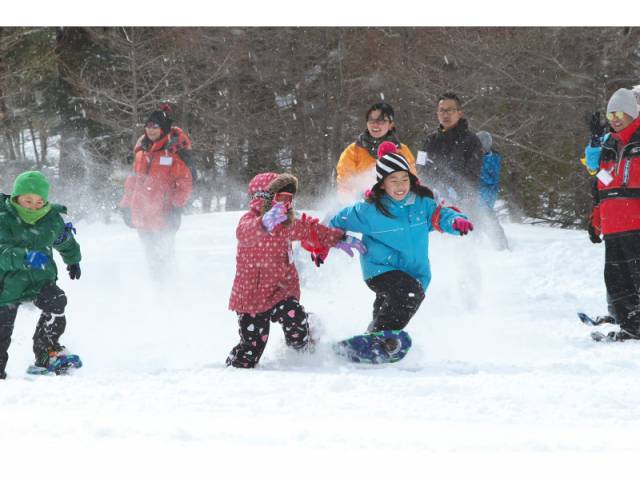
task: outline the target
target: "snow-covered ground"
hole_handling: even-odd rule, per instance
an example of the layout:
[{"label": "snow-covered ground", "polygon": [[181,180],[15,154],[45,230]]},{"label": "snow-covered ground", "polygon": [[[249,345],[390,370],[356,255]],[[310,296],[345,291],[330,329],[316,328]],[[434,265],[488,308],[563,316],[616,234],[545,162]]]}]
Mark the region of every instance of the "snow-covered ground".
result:
[{"label": "snow-covered ground", "polygon": [[223,476],[228,475],[333,476],[404,473],[403,466],[415,470],[410,476],[502,476],[537,476],[560,463],[573,466],[568,474],[623,470],[639,449],[640,347],[635,343],[607,344],[591,342],[588,328],[577,320],[575,311],[606,312],[602,275],[604,247],[591,245],[585,232],[521,225],[506,225],[512,251],[494,252],[480,235],[464,237],[431,234],[432,282],[423,305],[408,327],[415,346],[401,363],[377,367],[345,363],[330,354],[328,343],[362,331],[369,322],[373,295],[361,279],[358,261],[334,249],[325,265],[317,270],[302,253],[303,305],[317,316],[324,330],[317,353],[308,357],[286,350],[280,329],[275,325],[259,368],[250,371],[225,368],[224,359],[237,340],[236,318],[226,307],[235,267],[235,227],[241,212],[186,216],[177,243],[178,269],[162,281],[150,276],[137,234],[121,224],[78,223],[78,238],[83,250],[82,279],[72,282],[65,275],[59,283],[69,296],[68,326],[62,342],[81,355],[86,366],[69,377],[30,377],[24,372],[31,359],[31,337],[39,311],[25,304],[20,310],[10,350],[9,379],[0,384],[0,476],[30,476],[37,471],[58,476]]}]

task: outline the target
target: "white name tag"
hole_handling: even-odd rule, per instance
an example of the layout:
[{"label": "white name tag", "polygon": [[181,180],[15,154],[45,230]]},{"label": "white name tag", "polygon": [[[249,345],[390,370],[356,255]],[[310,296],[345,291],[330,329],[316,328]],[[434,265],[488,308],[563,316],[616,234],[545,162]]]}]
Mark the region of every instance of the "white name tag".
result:
[{"label": "white name tag", "polygon": [[610,184],[613,180],[613,178],[611,174],[607,170],[601,169],[596,176],[599,180],[601,182],[606,186]]},{"label": "white name tag", "polygon": [[173,158],[170,156],[161,156],[160,159],[159,164],[165,166],[171,166],[173,161]]},{"label": "white name tag", "polygon": [[418,151],[416,162],[418,165],[422,165],[422,166],[426,165],[427,159],[428,161],[428,156],[426,152],[424,151]]}]

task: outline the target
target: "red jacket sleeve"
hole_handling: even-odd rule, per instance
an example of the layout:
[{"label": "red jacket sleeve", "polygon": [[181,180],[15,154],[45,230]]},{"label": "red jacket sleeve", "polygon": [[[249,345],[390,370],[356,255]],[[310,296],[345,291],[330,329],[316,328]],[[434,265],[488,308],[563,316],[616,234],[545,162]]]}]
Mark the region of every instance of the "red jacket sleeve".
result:
[{"label": "red jacket sleeve", "polygon": [[143,151],[136,151],[133,166],[133,174],[127,177],[124,184],[124,193],[119,205],[120,208],[130,208],[133,195],[135,191],[138,180],[138,175],[146,172],[146,160]]},{"label": "red jacket sleeve", "polygon": [[602,234],[601,227],[601,219],[600,217],[599,204],[592,209],[591,219],[590,217],[591,223],[591,224],[598,235]]},{"label": "red jacket sleeve", "polygon": [[262,217],[251,211],[244,214],[241,218],[236,230],[236,237],[239,242],[252,242],[257,244],[261,238],[269,234],[262,224]]},{"label": "red jacket sleeve", "polygon": [[172,205],[177,208],[180,208],[185,206],[192,193],[192,176],[190,171],[182,159],[181,159],[176,155],[174,155],[173,172],[175,183],[175,188],[172,200]]},{"label": "red jacket sleeve", "polygon": [[303,215],[303,217],[294,221],[291,237],[292,240],[301,240],[312,241],[318,246],[329,248],[335,246],[344,236],[345,232],[340,229],[327,227],[319,223],[316,219]]}]

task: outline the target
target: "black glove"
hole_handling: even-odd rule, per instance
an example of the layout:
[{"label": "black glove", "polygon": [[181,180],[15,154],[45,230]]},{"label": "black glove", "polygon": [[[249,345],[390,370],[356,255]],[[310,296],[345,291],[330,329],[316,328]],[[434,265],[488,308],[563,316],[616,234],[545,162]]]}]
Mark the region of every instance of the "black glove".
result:
[{"label": "black glove", "polygon": [[69,273],[69,275],[72,280],[79,279],[81,275],[81,269],[79,263],[75,264],[67,265],[67,270]]},{"label": "black glove", "polygon": [[594,112],[590,119],[591,145],[592,146],[600,146],[600,139],[606,131],[606,124],[602,124],[600,113],[598,112]]},{"label": "black glove", "polygon": [[602,242],[602,238],[600,236],[596,231],[593,225],[589,224],[588,228],[588,232],[590,240],[593,244],[597,244]]}]

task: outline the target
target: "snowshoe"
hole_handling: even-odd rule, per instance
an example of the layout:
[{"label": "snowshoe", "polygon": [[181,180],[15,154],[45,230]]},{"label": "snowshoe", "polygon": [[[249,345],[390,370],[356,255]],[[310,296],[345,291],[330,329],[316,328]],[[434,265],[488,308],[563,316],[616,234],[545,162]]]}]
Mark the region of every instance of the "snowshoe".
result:
[{"label": "snowshoe", "polygon": [[27,374],[38,375],[63,375],[68,374],[71,369],[76,368],[81,368],[83,364],[79,356],[74,354],[69,354],[65,347],[57,345],[42,354],[37,359],[34,365],[29,366],[27,370]]},{"label": "snowshoe", "polygon": [[616,324],[617,322],[615,318],[609,315],[603,316],[598,316],[593,318],[586,314],[581,312],[577,314],[581,321],[585,324],[589,326],[597,326],[605,324]]},{"label": "snowshoe", "polygon": [[376,364],[397,362],[403,358],[408,352],[412,344],[410,336],[407,332],[400,330],[391,330],[357,335],[352,337],[338,342],[333,345],[333,349],[336,354],[353,362]]},{"label": "snowshoe", "polygon": [[612,331],[606,334],[606,335],[601,332],[597,331],[591,333],[591,337],[594,341],[601,342],[621,342],[629,340],[636,340],[640,339],[640,337],[634,335],[624,330],[618,331]]}]

